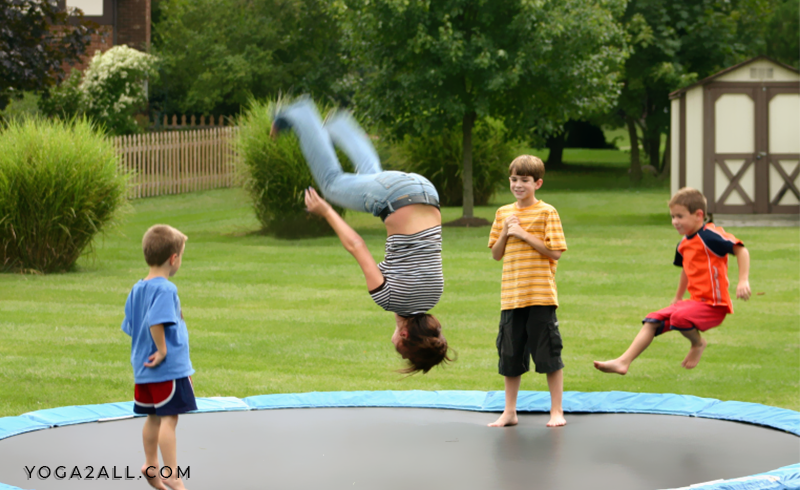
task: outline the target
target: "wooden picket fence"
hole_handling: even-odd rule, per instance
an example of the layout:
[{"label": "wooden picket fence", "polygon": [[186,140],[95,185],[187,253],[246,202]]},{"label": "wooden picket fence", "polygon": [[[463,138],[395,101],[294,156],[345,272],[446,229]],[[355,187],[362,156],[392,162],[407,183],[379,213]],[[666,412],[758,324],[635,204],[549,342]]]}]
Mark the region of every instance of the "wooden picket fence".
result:
[{"label": "wooden picket fence", "polygon": [[235,146],[237,127],[220,127],[219,128],[173,132],[164,132],[114,137],[115,145],[120,158],[122,170],[131,174],[131,184],[128,198],[132,199],[235,186],[235,161],[237,154]]}]

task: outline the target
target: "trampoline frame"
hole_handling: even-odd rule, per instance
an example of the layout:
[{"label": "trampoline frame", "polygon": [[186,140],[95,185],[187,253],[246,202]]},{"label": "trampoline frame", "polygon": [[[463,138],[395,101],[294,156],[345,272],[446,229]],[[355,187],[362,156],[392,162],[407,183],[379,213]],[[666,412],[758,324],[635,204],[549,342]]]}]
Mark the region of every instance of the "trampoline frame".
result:
[{"label": "trampoline frame", "polygon": [[[311,392],[307,393],[258,395],[241,399],[233,397],[197,398],[198,410],[194,413],[303,408],[334,408],[369,407],[446,409],[485,412],[503,412],[505,400],[503,391],[357,391],[353,392]],[[715,419],[740,422],[772,428],[800,436],[800,412],[748,402],[726,401],[689,395],[613,392],[565,392],[563,398],[564,413],[623,413],[672,415]],[[17,416],[0,418],[0,440],[33,431],[68,425],[140,417],[133,414],[133,401],[91,405],[71,406],[40,410]],[[741,478],[704,483],[700,482],[691,486],[692,490],[775,490],[800,489],[800,462],[770,471]],[[550,412],[550,397],[548,392],[520,391],[518,399],[518,412]],[[0,482],[0,490],[23,490],[18,488]]]}]

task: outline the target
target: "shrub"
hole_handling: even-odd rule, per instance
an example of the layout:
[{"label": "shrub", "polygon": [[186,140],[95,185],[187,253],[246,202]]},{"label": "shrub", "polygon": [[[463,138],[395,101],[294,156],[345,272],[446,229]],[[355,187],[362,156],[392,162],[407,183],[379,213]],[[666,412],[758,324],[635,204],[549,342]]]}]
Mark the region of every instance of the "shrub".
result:
[{"label": "shrub", "polygon": [[31,118],[21,122],[12,120],[0,135],[0,269],[50,272],[70,270],[85,250],[91,251],[92,238],[114,222],[126,200],[127,177],[118,172],[118,159],[112,143],[97,132],[91,124],[84,119],[67,122]]},{"label": "shrub", "polygon": [[102,123],[111,134],[130,134],[139,132],[139,128],[134,118],[135,114],[146,106],[147,101],[146,80],[155,74],[155,57],[124,45],[118,45],[103,53],[96,52],[85,72],[80,86],[85,112],[96,121]]},{"label": "shrub", "polygon": [[[274,140],[269,137],[275,106],[281,101],[258,102],[252,101],[249,108],[239,121],[239,150],[243,169],[245,186],[251,197],[257,217],[261,223],[263,231],[283,238],[328,235],[334,233],[325,220],[305,211],[304,190],[315,184],[295,136],[290,130],[282,133],[280,138]],[[340,214],[344,215],[344,209],[334,207]]]},{"label": "shrub", "polygon": [[[441,204],[447,206],[463,206],[463,182],[462,178],[463,162],[463,138],[461,127],[451,130],[445,130],[435,135],[414,137],[406,136],[395,152],[395,156],[387,163],[387,167],[420,174],[429,179],[438,190]],[[512,145],[507,142],[505,128],[499,121],[491,120],[478,121],[473,129],[473,189],[475,205],[486,205],[500,184],[506,180],[509,165],[514,156]]]},{"label": "shrub", "polygon": [[139,133],[141,129],[135,118],[136,113],[146,107],[147,101],[146,80],[155,75],[155,57],[123,45],[114,47],[103,53],[97,52],[91,60],[87,69],[81,76],[79,70],[73,70],[69,78],[40,101],[40,108],[47,115],[67,119],[84,114],[111,134],[118,135]]},{"label": "shrub", "polygon": [[68,78],[59,85],[53,88],[40,99],[38,105],[42,113],[50,117],[56,117],[67,120],[83,113],[83,104],[80,86],[82,76],[79,70],[73,69]]}]

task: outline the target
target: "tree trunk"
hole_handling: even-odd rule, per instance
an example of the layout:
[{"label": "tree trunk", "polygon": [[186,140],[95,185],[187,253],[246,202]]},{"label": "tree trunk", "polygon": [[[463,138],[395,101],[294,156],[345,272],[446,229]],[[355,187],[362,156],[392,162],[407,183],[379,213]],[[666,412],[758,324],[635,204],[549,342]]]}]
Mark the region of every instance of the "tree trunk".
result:
[{"label": "tree trunk", "polygon": [[660,160],[660,133],[650,136],[646,143],[646,147],[648,152],[648,158],[650,163],[656,171],[660,170],[659,166]]},{"label": "tree trunk", "polygon": [[642,171],[640,159],[638,139],[635,121],[631,116],[626,116],[625,118],[629,134],[631,149],[631,161],[630,178],[632,182],[640,182],[642,179]]},{"label": "tree trunk", "polygon": [[549,150],[548,158],[546,163],[546,167],[551,170],[563,166],[563,152],[566,142],[566,131],[562,131],[562,132],[547,139],[547,146]]},{"label": "tree trunk", "polygon": [[472,141],[472,132],[476,117],[476,113],[472,111],[464,114],[462,125],[463,135],[463,144],[462,148],[463,154],[463,167],[462,171],[463,189],[463,218],[473,219],[474,205],[472,153],[473,148]]},{"label": "tree trunk", "polygon": [[659,180],[668,180],[670,176],[671,166],[670,158],[671,148],[671,130],[667,134],[666,142],[661,164],[659,176]]}]

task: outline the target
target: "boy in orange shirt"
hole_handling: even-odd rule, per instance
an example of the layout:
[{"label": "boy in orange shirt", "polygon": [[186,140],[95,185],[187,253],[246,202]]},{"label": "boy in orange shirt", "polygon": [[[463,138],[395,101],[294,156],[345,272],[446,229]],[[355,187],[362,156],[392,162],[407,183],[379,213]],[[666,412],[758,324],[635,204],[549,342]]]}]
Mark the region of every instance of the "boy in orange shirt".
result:
[{"label": "boy in orange shirt", "polygon": [[555,277],[557,262],[567,248],[559,216],[554,207],[536,199],[535,192],[543,185],[544,163],[537,157],[523,154],[511,162],[509,169],[510,188],[517,201],[498,209],[488,244],[495,260],[503,260],[501,299],[501,316],[497,345],[499,357],[498,371],[505,377],[505,408],[503,414],[488,426],[497,427],[516,425],[518,421],[516,406],[522,375],[530,369],[530,357],[533,357],[536,373],[546,373],[551,399],[549,427],[566,425],[562,407],[563,381],[562,343],[556,316],[558,304]]},{"label": "boy in orange shirt", "polygon": [[[679,330],[691,343],[690,350],[681,365],[688,370],[697,365],[707,344],[699,333],[721,324],[727,314],[733,313],[732,302],[728,291],[729,285],[727,274],[727,255],[732,254],[737,257],[739,280],[736,292],[737,298],[747,301],[751,294],[749,283],[749,253],[741,241],[712,223],[705,223],[707,202],[702,193],[689,187],[680,190],[670,199],[669,206],[673,225],[679,233],[684,235],[677,247],[674,264],[682,268],[677,293],[670,306],[648,315],[643,321],[643,326],[628,349],[617,359],[602,362],[594,361],[595,368],[606,373],[626,374],[630,365],[650,344],[655,336],[671,330]],[[690,299],[682,300],[688,288]]]}]

